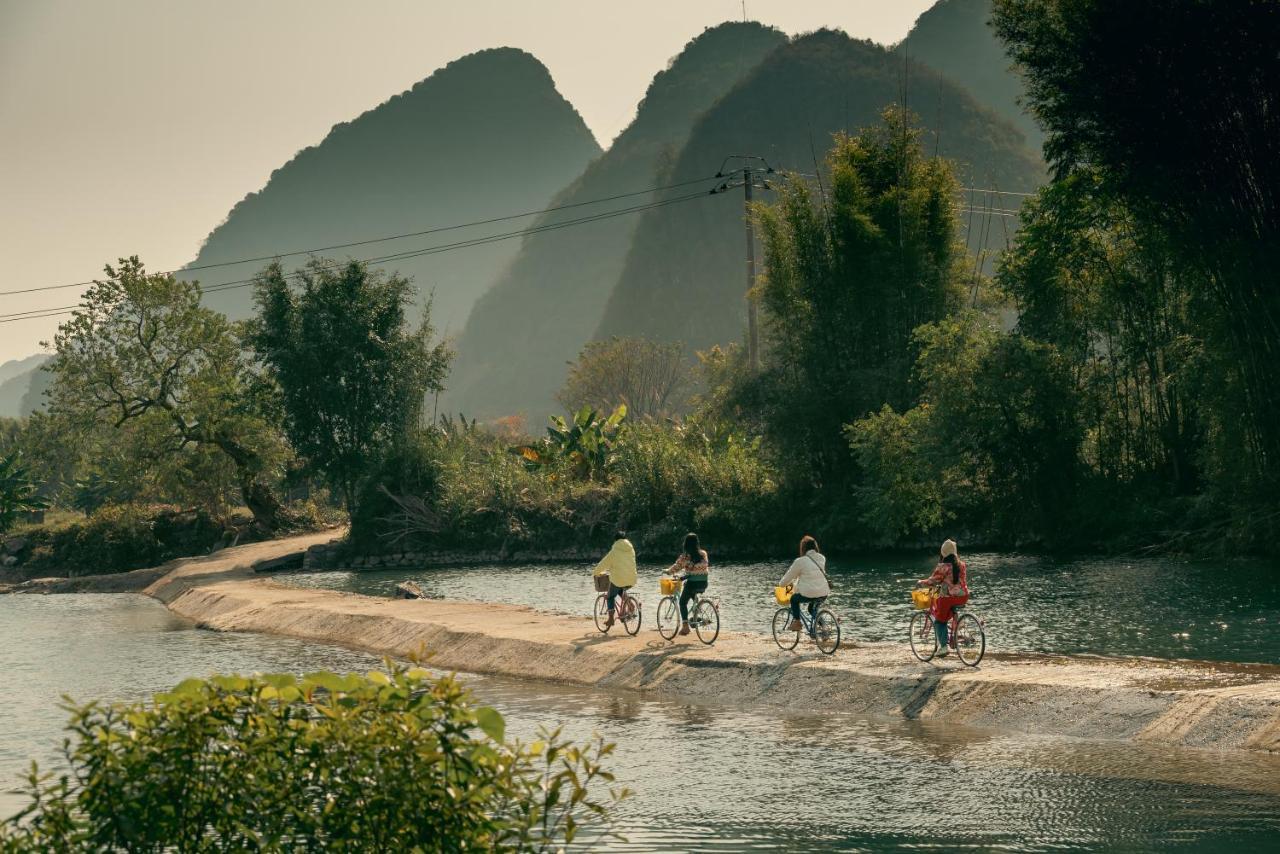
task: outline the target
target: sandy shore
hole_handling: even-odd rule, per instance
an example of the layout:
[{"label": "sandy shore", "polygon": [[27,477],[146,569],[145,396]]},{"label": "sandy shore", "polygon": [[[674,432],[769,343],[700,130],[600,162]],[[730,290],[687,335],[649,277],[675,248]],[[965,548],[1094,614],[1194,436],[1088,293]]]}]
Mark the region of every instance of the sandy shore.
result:
[{"label": "sandy shore", "polygon": [[[1123,658],[1005,654],[990,651],[979,670],[970,670],[950,661],[937,665],[916,663],[904,644],[854,644],[829,659],[804,643],[793,653],[782,653],[763,635],[724,631],[711,649],[688,637],[673,643],[661,640],[649,623],[637,638],[598,634],[590,619],[547,614],[520,607],[440,600],[389,600],[329,591],[291,588],[253,574],[253,565],[333,538],[326,533],[237,547],[207,557],[175,561],[143,591],[165,602],[171,610],[208,628],[277,634],[399,657],[429,652],[431,665],[445,669],[668,694],[683,699],[811,709],[836,708],[852,712],[949,721],[1000,730],[1093,739],[1280,752],[1280,667]],[[93,589],[81,578],[80,589]]]}]

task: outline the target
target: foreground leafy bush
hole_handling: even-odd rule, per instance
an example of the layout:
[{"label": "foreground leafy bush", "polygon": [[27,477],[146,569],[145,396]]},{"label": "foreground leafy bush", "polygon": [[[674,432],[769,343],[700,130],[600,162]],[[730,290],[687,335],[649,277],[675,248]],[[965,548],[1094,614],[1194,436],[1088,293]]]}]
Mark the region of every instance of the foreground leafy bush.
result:
[{"label": "foreground leafy bush", "polygon": [[592,787],[614,780],[599,764],[613,747],[599,742],[586,749],[563,742],[557,729],[529,746],[506,741],[501,714],[477,704],[452,677],[433,678],[426,670],[395,668],[365,675],[318,673],[299,679],[289,675],[225,676],[189,680],[147,704],[73,707],[66,752],[71,774],[40,777],[33,765],[28,782],[31,805],[0,827],[0,851],[242,851],[246,850],[505,851],[549,850],[575,841],[583,828],[606,834],[609,806],[627,792],[612,789],[601,799]]}]

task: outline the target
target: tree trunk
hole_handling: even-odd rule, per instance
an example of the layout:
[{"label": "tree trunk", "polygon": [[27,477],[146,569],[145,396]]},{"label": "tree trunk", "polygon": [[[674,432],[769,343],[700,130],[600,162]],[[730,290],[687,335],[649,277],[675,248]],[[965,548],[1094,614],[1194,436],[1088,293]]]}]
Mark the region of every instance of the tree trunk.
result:
[{"label": "tree trunk", "polygon": [[285,521],[285,512],[271,488],[245,469],[239,469],[240,487],[242,497],[246,505],[253,515],[254,525],[263,534],[273,534],[283,526]]},{"label": "tree trunk", "polygon": [[259,478],[259,460],[256,454],[233,439],[223,434],[218,434],[211,439],[233,462],[236,467],[241,496],[254,518],[254,526],[262,535],[269,535],[278,531],[285,523],[285,512],[271,488]]}]

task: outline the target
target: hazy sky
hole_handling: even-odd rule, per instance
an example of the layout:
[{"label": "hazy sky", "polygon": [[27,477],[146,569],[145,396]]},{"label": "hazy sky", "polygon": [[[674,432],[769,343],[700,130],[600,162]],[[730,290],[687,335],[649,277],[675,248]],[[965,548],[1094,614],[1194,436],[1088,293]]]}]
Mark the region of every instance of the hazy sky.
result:
[{"label": "hazy sky", "polygon": [[[137,253],[152,270],[172,269],[192,260],[202,239],[246,193],[261,188],[269,174],[302,147],[319,142],[331,127],[381,103],[457,57],[488,47],[515,46],[531,52],[548,67],[561,93],[578,109],[603,147],[628,123],[652,76],[692,38],[709,26],[742,16],[741,0],[421,0],[417,2],[310,0],[111,0],[0,0],[0,291],[81,281],[100,275],[103,263]],[[747,0],[747,16],[794,34],[828,26],[884,43],[898,42],[931,0]],[[57,318],[0,323],[0,361],[32,354],[56,329]],[[0,314],[75,304],[79,291],[65,290],[0,298]]]}]

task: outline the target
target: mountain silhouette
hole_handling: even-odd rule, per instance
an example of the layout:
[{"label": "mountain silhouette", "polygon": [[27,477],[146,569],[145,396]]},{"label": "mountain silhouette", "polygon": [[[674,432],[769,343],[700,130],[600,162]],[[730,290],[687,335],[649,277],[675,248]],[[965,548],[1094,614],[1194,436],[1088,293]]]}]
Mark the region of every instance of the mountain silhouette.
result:
[{"label": "mountain silhouette", "polygon": [[27,415],[43,403],[43,390],[47,387],[49,377],[47,372],[41,372],[40,368],[52,357],[47,354],[37,354],[21,359],[8,361],[0,365],[0,417],[19,417]]},{"label": "mountain silhouette", "polygon": [[[742,83],[701,117],[664,181],[677,182],[714,171],[728,154],[762,155],[775,169],[815,173],[830,145],[832,132],[878,124],[883,108],[902,99],[903,61],[896,51],[828,29],[800,37],[770,54]],[[699,201],[646,212],[638,226],[625,268],[609,300],[596,336],[629,335],[683,341],[692,349],[742,340],[745,321],[746,270],[741,189]],[[905,103],[925,125],[925,149],[957,162],[964,186],[1028,192],[1045,180],[1043,162],[1026,147],[1023,134],[1007,120],[977,102],[967,90],[925,66],[910,63]],[[1013,225],[986,218],[989,228],[977,223],[990,240],[1003,247],[1002,229]]]},{"label": "mountain silhouette", "polygon": [[[484,50],[454,61],[409,89],[347,123],[336,125],[318,145],[304,149],[272,174],[264,187],[241,201],[208,237],[192,266],[244,259],[439,227],[544,208],[554,193],[576,178],[601,150],[576,110],[559,94],[547,69],[535,57],[514,48]],[[438,330],[460,330],[475,299],[487,289],[516,252],[519,240],[512,239],[381,265],[411,277],[423,299],[434,292],[433,319]],[[366,259],[523,229],[531,222],[527,218],[405,239],[321,252],[324,257]],[[266,264],[265,260],[187,272],[207,288],[251,278]],[[240,287],[206,294],[205,303],[238,319],[252,312],[252,288]],[[306,256],[282,258],[289,270],[304,264]]]},{"label": "mountain silhouette", "polygon": [[[594,332],[611,290],[620,275],[639,217],[634,212],[527,238],[514,260],[476,305],[457,344],[458,353],[445,404],[450,409],[484,417],[524,411],[539,421],[552,404],[552,397],[564,380],[565,366]],[[631,123],[585,172],[554,198],[554,205],[573,205],[656,186],[686,140],[696,118],[741,80],[765,55],[787,41],[783,33],[756,23],[728,23],[703,31],[652,81]],[[676,197],[699,190],[691,185],[543,215],[538,224],[553,224]]]},{"label": "mountain silhouette", "polygon": [[992,0],[940,0],[934,6],[922,13],[899,49],[905,51],[910,58],[921,62],[965,87],[978,100],[994,109],[1024,133],[1031,148],[1039,151],[1044,139],[1043,133],[1033,119],[1018,102],[1024,91],[1023,82],[989,24]]}]

